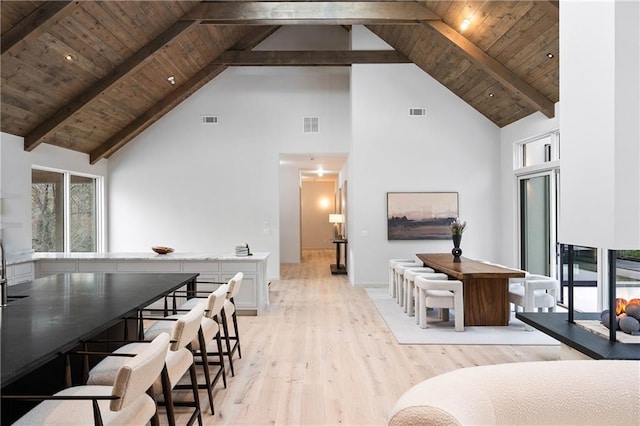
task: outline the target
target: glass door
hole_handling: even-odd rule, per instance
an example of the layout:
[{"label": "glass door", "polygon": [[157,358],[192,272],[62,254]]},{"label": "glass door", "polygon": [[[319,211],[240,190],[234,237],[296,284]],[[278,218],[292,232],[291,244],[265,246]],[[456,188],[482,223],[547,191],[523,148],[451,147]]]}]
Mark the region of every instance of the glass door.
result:
[{"label": "glass door", "polygon": [[556,240],[555,225],[555,182],[553,170],[541,173],[521,176],[518,178],[519,194],[520,249],[520,267],[530,273],[551,276],[555,275],[551,254]]}]

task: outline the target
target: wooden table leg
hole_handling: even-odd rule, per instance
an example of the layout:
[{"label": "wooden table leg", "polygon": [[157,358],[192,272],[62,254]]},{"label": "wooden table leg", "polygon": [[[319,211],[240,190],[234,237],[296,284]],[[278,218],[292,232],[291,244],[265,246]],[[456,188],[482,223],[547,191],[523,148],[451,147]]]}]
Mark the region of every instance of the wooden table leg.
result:
[{"label": "wooden table leg", "polygon": [[464,290],[464,312],[465,326],[508,326],[510,315],[508,289],[508,278],[465,278],[463,282]]}]

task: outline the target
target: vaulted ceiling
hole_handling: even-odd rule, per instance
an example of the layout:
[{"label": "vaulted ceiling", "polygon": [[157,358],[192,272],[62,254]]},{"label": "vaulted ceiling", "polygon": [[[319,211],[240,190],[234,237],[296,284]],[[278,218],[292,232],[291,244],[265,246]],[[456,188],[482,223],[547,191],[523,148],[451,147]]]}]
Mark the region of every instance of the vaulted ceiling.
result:
[{"label": "vaulted ceiling", "polygon": [[[124,1],[20,1],[2,0],[0,4],[1,32],[1,131],[24,137],[27,152],[45,143],[89,154],[92,163],[108,157],[230,66],[302,66],[306,65],[347,66],[364,63],[414,63],[501,128],[538,110],[550,118],[559,99],[558,52],[559,15],[557,1],[432,1],[362,2]],[[254,47],[284,25],[311,25],[339,25],[348,32],[351,25],[363,24],[396,51],[251,51]],[[466,18],[471,22],[463,31],[461,24]]]}]

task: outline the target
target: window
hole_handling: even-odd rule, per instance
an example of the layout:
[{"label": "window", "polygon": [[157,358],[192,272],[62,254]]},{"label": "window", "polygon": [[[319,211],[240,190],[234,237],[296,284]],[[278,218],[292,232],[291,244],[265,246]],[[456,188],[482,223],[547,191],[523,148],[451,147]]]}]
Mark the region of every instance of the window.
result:
[{"label": "window", "polygon": [[553,132],[516,144],[517,148],[515,158],[515,169],[525,168],[533,166],[537,166],[554,161],[559,160],[559,132]]},{"label": "window", "polygon": [[102,193],[102,181],[100,177],[83,176],[69,172],[36,169],[32,169],[32,246],[35,252],[97,252],[101,246],[101,216],[99,207]]}]

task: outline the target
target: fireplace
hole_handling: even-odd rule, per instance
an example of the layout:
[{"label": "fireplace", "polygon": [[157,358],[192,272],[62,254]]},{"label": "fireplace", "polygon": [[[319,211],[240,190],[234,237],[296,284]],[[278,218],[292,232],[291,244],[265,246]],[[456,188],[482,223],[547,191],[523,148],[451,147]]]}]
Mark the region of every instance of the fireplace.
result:
[{"label": "fireplace", "polygon": [[[625,333],[636,336],[640,336],[640,299],[635,298],[628,301],[622,298],[617,298],[615,306],[615,318],[613,321],[616,330],[620,330]],[[611,324],[610,310],[604,310],[601,314],[601,322],[605,327],[610,328]]]},{"label": "fireplace", "polygon": [[[568,246],[568,301],[567,312],[553,312],[549,313],[533,312],[517,312],[516,317],[525,323],[554,338],[563,345],[593,359],[615,359],[640,360],[640,335],[628,334],[622,330],[618,330],[622,321],[622,326],[632,334],[636,328],[635,322],[640,305],[640,275],[636,277],[633,283],[619,282],[616,275],[616,252],[610,249],[608,253],[608,282],[614,284],[608,286],[608,291],[604,296],[609,309],[603,312],[581,312],[574,309],[573,292],[574,287],[573,270],[573,246]],[[612,316],[607,315],[609,311],[617,314]],[[605,327],[604,322],[610,327]]]}]

